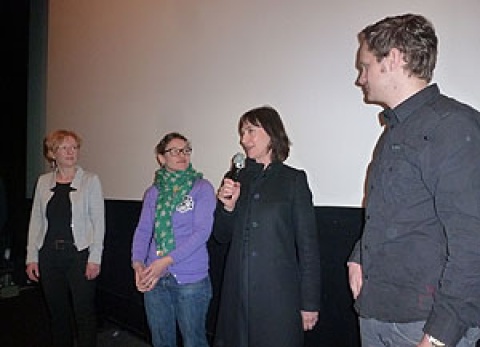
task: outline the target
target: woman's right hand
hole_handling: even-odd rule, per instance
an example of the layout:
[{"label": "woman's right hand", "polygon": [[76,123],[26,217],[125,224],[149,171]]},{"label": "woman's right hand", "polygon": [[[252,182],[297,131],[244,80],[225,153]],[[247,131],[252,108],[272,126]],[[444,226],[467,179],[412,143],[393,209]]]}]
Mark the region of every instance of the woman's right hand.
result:
[{"label": "woman's right hand", "polygon": [[240,194],[240,183],[229,178],[224,178],[222,184],[217,193],[217,198],[223,203],[225,210],[232,212],[234,209],[237,201]]},{"label": "woman's right hand", "polygon": [[146,268],[144,264],[137,262],[135,263],[134,263],[132,267],[133,267],[135,274],[135,284],[137,288],[138,291],[143,292],[147,291],[148,288],[144,285],[144,276],[145,268]]},{"label": "woman's right hand", "polygon": [[169,266],[173,264],[173,259],[170,255],[157,259],[148,266],[143,265],[145,264],[136,263],[132,266],[135,271],[135,281],[137,289],[141,292],[146,292],[152,290],[155,286],[161,277],[165,275]]},{"label": "woman's right hand", "polygon": [[26,266],[26,272],[29,279],[35,282],[38,282],[40,276],[38,264],[37,262],[31,262],[33,263],[28,263]]}]

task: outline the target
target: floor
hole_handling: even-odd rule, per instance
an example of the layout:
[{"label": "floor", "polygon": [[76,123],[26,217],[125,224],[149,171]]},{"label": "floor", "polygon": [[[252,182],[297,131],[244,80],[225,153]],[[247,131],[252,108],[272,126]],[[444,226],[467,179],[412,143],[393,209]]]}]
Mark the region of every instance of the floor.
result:
[{"label": "floor", "polygon": [[[40,291],[37,286],[27,286],[19,288],[15,287],[5,291],[0,285],[1,292],[0,301],[0,346],[5,347],[50,347],[48,329],[47,325],[48,319],[46,309],[43,303]],[[151,345],[142,337],[123,329],[114,323],[108,320],[102,320],[99,322],[98,335],[98,347],[147,347]]]},{"label": "floor", "polygon": [[117,326],[111,322],[104,322],[105,326],[99,330],[97,344],[98,347],[146,347],[151,346],[147,341]]},{"label": "floor", "polygon": [[[15,290],[5,290],[5,286],[0,282],[0,347],[50,347],[48,327],[48,318],[46,310],[41,294],[40,289],[36,286],[27,286],[19,288],[12,288]],[[111,320],[105,319],[100,319],[98,330],[98,347],[147,347],[151,346],[144,335],[139,335],[130,330],[125,329]],[[306,346],[325,347],[353,347],[334,342],[335,340],[323,334],[321,339],[317,338],[311,335],[307,335]],[[327,327],[327,330],[337,331]],[[480,347],[480,343],[476,347]]]}]

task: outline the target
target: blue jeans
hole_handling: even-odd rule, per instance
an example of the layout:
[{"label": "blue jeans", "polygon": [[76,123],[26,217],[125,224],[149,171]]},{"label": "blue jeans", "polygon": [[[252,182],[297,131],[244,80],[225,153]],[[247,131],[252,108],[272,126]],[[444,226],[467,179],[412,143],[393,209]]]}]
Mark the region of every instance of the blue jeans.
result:
[{"label": "blue jeans", "polygon": [[[384,346],[391,347],[416,347],[424,335],[423,328],[425,324],[425,321],[414,322],[410,323],[395,323],[383,322],[373,319],[360,318],[360,327],[362,347],[380,347]],[[475,347],[477,339],[480,338],[480,328],[471,328],[455,347]]]},{"label": "blue jeans", "polygon": [[147,318],[151,333],[153,346],[156,347],[176,347],[176,325],[177,321],[181,333],[184,347],[208,347],[206,332],[206,318],[209,305],[212,294],[211,282],[208,276],[196,283],[182,284],[178,284],[174,276],[169,274],[159,280],[155,288],[144,294],[144,299]]}]

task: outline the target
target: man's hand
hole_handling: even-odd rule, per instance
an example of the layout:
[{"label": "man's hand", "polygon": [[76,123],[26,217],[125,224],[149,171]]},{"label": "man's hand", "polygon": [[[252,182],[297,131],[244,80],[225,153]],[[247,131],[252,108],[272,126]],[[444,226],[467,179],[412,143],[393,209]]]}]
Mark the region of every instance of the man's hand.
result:
[{"label": "man's hand", "polygon": [[349,280],[350,288],[352,292],[353,296],[354,299],[358,299],[357,298],[360,293],[363,283],[362,272],[362,268],[360,264],[352,262],[348,262],[350,263],[347,263],[349,275]]}]

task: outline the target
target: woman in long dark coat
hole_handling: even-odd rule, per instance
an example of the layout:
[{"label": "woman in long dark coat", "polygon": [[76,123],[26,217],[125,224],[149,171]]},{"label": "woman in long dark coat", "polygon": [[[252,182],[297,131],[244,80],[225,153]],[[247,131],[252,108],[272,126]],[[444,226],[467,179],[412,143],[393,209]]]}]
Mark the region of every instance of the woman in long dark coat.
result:
[{"label": "woman in long dark coat", "polygon": [[240,171],[236,181],[225,177],[217,195],[219,202],[215,214],[214,236],[219,243],[230,243],[225,267],[214,347],[302,347],[304,330],[311,330],[317,322],[320,303],[320,268],[319,241],[311,195],[305,172],[288,166],[282,163],[288,157],[290,143],[279,115],[272,107],[261,107],[245,113],[239,121],[240,142],[247,156],[245,168]]}]

